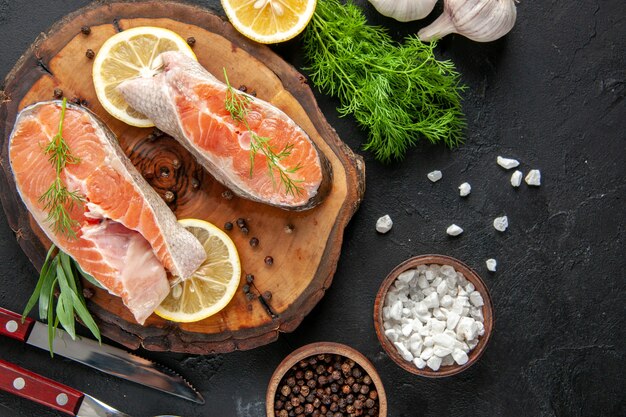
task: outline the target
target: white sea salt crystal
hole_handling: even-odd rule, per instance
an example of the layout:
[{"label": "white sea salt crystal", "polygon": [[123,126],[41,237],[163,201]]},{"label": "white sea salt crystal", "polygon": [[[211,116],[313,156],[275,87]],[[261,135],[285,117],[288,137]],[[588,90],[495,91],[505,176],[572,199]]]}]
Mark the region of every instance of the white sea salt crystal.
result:
[{"label": "white sea salt crystal", "polygon": [[383,320],[387,320],[390,319],[390,307],[386,306],[384,308],[383,306],[382,312]]},{"label": "white sea salt crystal", "polygon": [[427,361],[427,360],[433,356],[433,349],[430,347],[428,347],[424,349],[420,355],[420,358]]},{"label": "white sea salt crystal", "polygon": [[442,282],[437,286],[436,290],[440,297],[444,296],[448,291],[448,287],[447,282],[442,280]]},{"label": "white sea salt crystal", "polygon": [[453,224],[449,226],[446,231],[448,235],[453,236],[457,236],[463,233],[463,229],[457,225],[455,224]]},{"label": "white sea salt crystal", "polygon": [[428,308],[424,302],[425,301],[421,301],[417,303],[415,307],[415,311],[419,314],[425,314],[428,312]]},{"label": "white sea salt crystal", "polygon": [[408,316],[410,313],[410,309],[408,308],[402,308],[402,315],[404,316]]},{"label": "white sea salt crystal", "polygon": [[[433,292],[425,298],[423,302],[426,307],[431,308],[439,307],[439,300],[438,296],[436,292]],[[433,287],[429,288],[432,289],[432,288]]]},{"label": "white sea salt crystal", "polygon": [[442,265],[439,271],[441,275],[443,275],[445,277],[455,277],[457,273],[455,269],[452,266],[448,265]]},{"label": "white sea salt crystal", "polygon": [[531,169],[525,178],[525,182],[530,186],[540,186],[541,184],[541,174],[539,170],[532,170]]},{"label": "white sea salt crystal", "polygon": [[430,321],[431,325],[431,329],[433,333],[433,334],[438,333],[443,333],[446,327],[446,322],[435,319],[434,319]]},{"label": "white sea salt crystal", "polygon": [[414,358],[413,362],[415,366],[419,369],[424,369],[426,366],[426,362],[422,359],[418,357],[419,358]]},{"label": "white sea salt crystal", "polygon": [[453,349],[436,345],[433,348],[433,352],[435,356],[442,358],[452,353],[452,350]]},{"label": "white sea salt crystal", "polygon": [[425,297],[423,298],[426,298],[432,294],[437,292],[436,291],[434,287],[433,289],[430,285],[429,287],[422,290],[423,293]]},{"label": "white sea salt crystal", "polygon": [[442,172],[438,170],[436,170],[427,174],[428,179],[432,182],[434,183],[438,181],[442,178]]},{"label": "white sea salt crystal", "polygon": [[514,159],[506,158],[499,156],[497,158],[497,164],[504,168],[505,169],[511,169],[516,167],[519,166],[519,161],[518,161]]},{"label": "white sea salt crystal", "polygon": [[425,275],[420,274],[417,280],[417,284],[419,288],[423,289],[429,287],[429,284],[427,279]]},{"label": "white sea salt crystal", "polygon": [[501,216],[503,217],[498,217],[494,219],[493,224],[494,228],[500,232],[504,232],[508,227],[508,217],[506,216]]},{"label": "white sea salt crystal", "polygon": [[476,320],[480,322],[484,322],[484,318],[482,310],[482,308],[470,308],[470,316]]},{"label": "white sea salt crystal", "polygon": [[510,181],[511,185],[516,188],[520,186],[522,181],[522,177],[523,175],[521,171],[517,170],[512,174]]},{"label": "white sea salt crystal", "polygon": [[436,356],[432,356],[426,362],[428,367],[435,371],[439,370],[442,361],[440,357]]},{"label": "white sea salt crystal", "polygon": [[436,334],[432,337],[435,344],[437,346],[448,348],[452,349],[455,345],[456,338],[452,337],[447,334],[443,333],[439,334]]},{"label": "white sea salt crystal", "polygon": [[447,308],[452,306],[453,301],[452,297],[448,294],[447,294],[443,296],[440,301],[440,306]]},{"label": "white sea salt crystal", "polygon": [[454,364],[454,360],[451,355],[448,355],[444,357],[443,356],[441,366],[447,366],[452,365]]},{"label": "white sea salt crystal", "polygon": [[479,291],[474,291],[469,294],[469,300],[472,305],[476,307],[480,307],[484,305],[484,302],[482,296]]},{"label": "white sea salt crystal", "polygon": [[402,311],[402,303],[401,301],[397,301],[391,306],[390,311],[390,318],[398,321],[401,319]]},{"label": "white sea salt crystal", "polygon": [[436,289],[443,280],[444,279],[440,276],[437,276],[430,284],[430,286]]},{"label": "white sea salt crystal", "polygon": [[405,347],[403,343],[397,342],[395,342],[394,345],[404,360],[411,362],[412,362],[414,358],[411,352]]},{"label": "white sea salt crystal", "polygon": [[458,365],[463,365],[467,363],[469,359],[467,353],[460,349],[454,349],[452,353],[452,357],[454,360]]},{"label": "white sea salt crystal", "polygon": [[384,331],[385,336],[393,343],[398,341],[398,334],[396,330],[394,329],[388,329]]},{"label": "white sea salt crystal", "polygon": [[434,345],[434,341],[432,336],[426,336],[423,340],[423,346],[426,347],[433,347]]},{"label": "white sea salt crystal", "polygon": [[416,271],[415,269],[411,269],[402,273],[397,277],[397,281],[403,282],[408,284],[415,276],[416,275]]},{"label": "white sea salt crystal", "polygon": [[469,183],[465,182],[458,187],[459,189],[459,193],[461,197],[465,197],[469,195],[471,191],[471,186]]},{"label": "white sea salt crystal", "polygon": [[457,313],[453,311],[451,311],[448,315],[447,319],[446,324],[447,329],[455,329],[460,319],[460,315]]},{"label": "white sea salt crystal", "polygon": [[478,343],[478,339],[467,340],[467,344],[470,350],[475,348],[476,347]]},{"label": "white sea salt crystal", "polygon": [[438,271],[434,271],[429,268],[424,274],[425,278],[430,282],[431,281],[435,278]]},{"label": "white sea salt crystal", "polygon": [[421,274],[425,273],[425,271],[429,268],[425,265],[420,265],[416,268],[417,270],[417,272]]},{"label": "white sea salt crystal", "polygon": [[464,288],[468,295],[468,297],[471,292],[475,291],[475,286],[470,282],[468,282],[465,286]]},{"label": "white sea salt crystal", "polygon": [[492,272],[496,272],[497,262],[495,259],[491,258],[486,260],[486,265],[488,270]]},{"label": "white sea salt crystal", "polygon": [[376,223],[376,229],[378,233],[384,234],[390,231],[393,225],[393,221],[389,215],[386,215],[379,218]]},{"label": "white sea salt crystal", "polygon": [[446,316],[443,313],[440,308],[434,308],[432,313],[435,318],[440,321],[444,321],[446,320]]}]

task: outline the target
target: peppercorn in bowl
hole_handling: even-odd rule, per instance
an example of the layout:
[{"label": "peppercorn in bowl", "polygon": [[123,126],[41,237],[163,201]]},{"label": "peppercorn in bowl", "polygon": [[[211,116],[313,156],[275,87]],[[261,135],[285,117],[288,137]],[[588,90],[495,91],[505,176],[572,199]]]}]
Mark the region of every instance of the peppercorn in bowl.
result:
[{"label": "peppercorn in bowl", "polygon": [[266,396],[266,412],[268,417],[285,417],[301,415],[316,417],[328,416],[347,417],[368,416],[387,417],[387,403],[386,396],[380,377],[371,363],[364,355],[349,346],[330,342],[318,342],[301,347],[286,357],[278,366],[271,377]]},{"label": "peppercorn in bowl", "polygon": [[481,357],[489,341],[493,327],[493,307],[488,289],[477,273],[459,260],[443,255],[423,255],[408,259],[392,270],[382,283],[377,295],[374,307],[374,322],[377,336],[384,350],[393,361],[408,372],[427,377],[442,377],[456,374],[470,367]]}]

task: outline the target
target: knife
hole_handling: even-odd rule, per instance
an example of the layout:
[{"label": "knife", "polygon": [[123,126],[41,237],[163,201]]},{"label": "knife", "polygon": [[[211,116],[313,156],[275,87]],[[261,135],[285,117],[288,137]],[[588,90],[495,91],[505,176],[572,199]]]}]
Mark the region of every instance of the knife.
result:
[{"label": "knife", "polygon": [[[120,349],[85,338],[77,336],[75,341],[63,329],[58,329],[53,344],[53,352],[64,357],[91,367],[108,374],[128,380],[173,395],[201,404],[205,402],[202,396],[186,381],[173,371]],[[10,337],[36,347],[49,351],[48,330],[46,325],[27,317],[22,324],[22,315],[0,308],[0,334]]]},{"label": "knife", "polygon": [[0,389],[49,407],[72,416],[81,417],[95,417],[100,416],[131,417],[86,394],[22,368],[9,362],[0,359]]}]

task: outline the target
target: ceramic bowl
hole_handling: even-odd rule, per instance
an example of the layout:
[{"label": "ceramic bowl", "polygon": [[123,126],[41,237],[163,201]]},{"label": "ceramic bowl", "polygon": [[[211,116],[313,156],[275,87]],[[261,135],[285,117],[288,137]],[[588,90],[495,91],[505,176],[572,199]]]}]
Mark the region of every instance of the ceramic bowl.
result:
[{"label": "ceramic bowl", "polygon": [[378,417],[387,417],[387,401],[385,391],[380,376],[370,361],[362,354],[356,350],[346,345],[330,342],[319,342],[303,346],[290,354],[278,365],[271,378],[268,387],[266,397],[266,409],[267,417],[275,417],[274,406],[277,391],[284,376],[295,365],[302,360],[316,355],[327,354],[341,355],[354,361],[370,376],[378,394],[379,410]]},{"label": "ceramic bowl", "polygon": [[[409,259],[401,263],[390,272],[381,285],[375,300],[374,311],[374,323],[377,336],[384,350],[395,363],[407,371],[417,375],[434,378],[450,376],[457,374],[471,367],[482,355],[491,337],[494,322],[492,301],[488,290],[481,278],[477,273],[461,261],[451,257],[442,255],[421,255]],[[382,311],[385,299],[389,288],[402,272],[413,269],[421,265],[431,265],[429,264],[447,265],[451,266],[458,272],[462,273],[468,281],[472,283],[482,296],[484,303],[482,310],[484,318],[484,335],[479,338],[478,345],[468,353],[469,361],[463,365],[456,364],[441,367],[438,371],[434,371],[427,367],[419,370],[414,364],[403,359],[393,344],[384,334]]]}]

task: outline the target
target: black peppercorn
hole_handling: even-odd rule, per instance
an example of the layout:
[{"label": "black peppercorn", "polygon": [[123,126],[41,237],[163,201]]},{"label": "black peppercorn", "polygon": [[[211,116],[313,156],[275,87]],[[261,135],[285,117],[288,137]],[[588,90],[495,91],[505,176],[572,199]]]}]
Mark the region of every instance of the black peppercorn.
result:
[{"label": "black peppercorn", "polygon": [[196,41],[195,37],[188,37],[187,40],[186,39],[188,45],[192,47],[195,45]]},{"label": "black peppercorn", "polygon": [[246,85],[242,85],[240,86],[239,86],[238,90],[243,92],[247,92],[247,87]]},{"label": "black peppercorn", "polygon": [[296,384],[295,378],[293,377],[289,377],[286,382],[289,387],[294,387]]},{"label": "black peppercorn", "polygon": [[356,400],[354,403],[354,407],[358,410],[362,409],[363,407],[363,402],[359,400]]},{"label": "black peppercorn", "polygon": [[83,288],[82,292],[85,299],[89,299],[93,297],[94,293],[94,291],[90,288]]},{"label": "black peppercorn", "polygon": [[289,415],[287,410],[283,409],[279,411],[278,416],[279,417],[288,417],[288,415]]},{"label": "black peppercorn", "polygon": [[304,413],[307,415],[308,415],[312,414],[314,410],[314,406],[311,404],[309,403],[305,405],[304,409]]},{"label": "black peppercorn", "polygon": [[244,226],[245,227],[243,227],[240,229],[241,231],[244,235],[248,235],[249,231],[249,229],[248,228]]},{"label": "black peppercorn", "polygon": [[367,385],[370,385],[372,382],[371,377],[369,375],[365,375],[362,382]]},{"label": "black peppercorn", "polygon": [[225,190],[221,195],[224,199],[228,200],[232,200],[234,196],[231,190]]},{"label": "black peppercorn", "polygon": [[200,181],[198,179],[194,178],[192,178],[191,183],[193,189],[198,189],[200,185]]},{"label": "black peppercorn", "polygon": [[252,274],[246,274],[246,283],[248,284],[252,284],[254,281],[254,275]]},{"label": "black peppercorn", "polygon": [[367,394],[369,392],[370,388],[368,385],[362,385],[360,391],[361,394]]},{"label": "black peppercorn", "polygon": [[224,229],[227,231],[229,231],[233,229],[233,224],[230,222],[226,222],[224,225]]},{"label": "black peppercorn", "polygon": [[352,405],[348,405],[346,408],[346,412],[349,414],[354,414],[356,410],[356,408]]},{"label": "black peppercorn", "polygon": [[364,404],[365,404],[365,407],[369,409],[373,407],[375,403],[373,399],[367,399]]},{"label": "black peppercorn", "polygon": [[91,49],[87,49],[85,54],[88,59],[93,59],[95,56],[95,52]]},{"label": "black peppercorn", "polygon": [[362,376],[362,374],[360,368],[357,367],[352,370],[352,375],[354,378],[358,378]]},{"label": "black peppercorn", "polygon": [[257,247],[259,244],[259,239],[255,237],[254,237],[250,239],[249,243],[251,247]]},{"label": "black peppercorn", "polygon": [[351,388],[352,388],[352,392],[356,393],[355,394],[359,392],[361,388],[361,385],[357,383],[356,383],[354,384],[353,384]]},{"label": "black peppercorn", "polygon": [[263,292],[262,296],[265,301],[270,301],[272,297],[272,295],[271,291],[267,291]]},{"label": "black peppercorn", "polygon": [[372,400],[376,400],[378,398],[378,394],[377,391],[373,390],[369,392],[369,398],[374,399]]},{"label": "black peppercorn", "polygon": [[291,388],[289,386],[285,385],[283,385],[280,392],[282,392],[280,393],[286,397],[290,395],[291,393]]},{"label": "black peppercorn", "polygon": [[55,88],[53,92],[53,97],[56,99],[61,99],[63,96],[63,90],[59,88]]},{"label": "black peppercorn", "polygon": [[256,296],[252,293],[250,292],[246,294],[246,297],[248,301],[252,301],[255,297]]},{"label": "black peppercorn", "polygon": [[250,292],[250,286],[246,284],[242,288],[243,292],[247,294],[248,293]]},{"label": "black peppercorn", "polygon": [[351,368],[350,367],[347,363],[345,363],[341,365],[341,369],[342,371],[345,375],[349,374]]},{"label": "black peppercorn", "polygon": [[246,222],[244,218],[238,218],[236,221],[237,226],[240,228],[242,228],[246,226]]},{"label": "black peppercorn", "polygon": [[315,388],[317,384],[316,380],[312,379],[308,381],[306,383],[309,388],[313,389]]},{"label": "black peppercorn", "polygon": [[269,265],[269,266],[273,265],[273,263],[274,261],[272,256],[266,256],[264,260],[265,264]]},{"label": "black peppercorn", "polygon": [[164,197],[165,201],[169,203],[173,202],[175,199],[175,193],[169,190],[165,192]]},{"label": "black peppercorn", "polygon": [[300,387],[301,386],[297,385],[292,388],[292,390],[293,394],[298,395],[300,392]]},{"label": "black peppercorn", "polygon": [[81,33],[84,35],[89,35],[91,32],[91,28],[88,26],[82,26],[81,29]]},{"label": "black peppercorn", "polygon": [[351,391],[351,389],[349,385],[344,385],[342,388],[342,392],[345,394],[349,394]]}]

